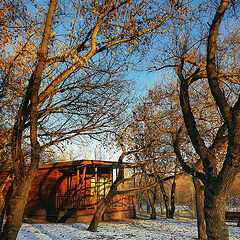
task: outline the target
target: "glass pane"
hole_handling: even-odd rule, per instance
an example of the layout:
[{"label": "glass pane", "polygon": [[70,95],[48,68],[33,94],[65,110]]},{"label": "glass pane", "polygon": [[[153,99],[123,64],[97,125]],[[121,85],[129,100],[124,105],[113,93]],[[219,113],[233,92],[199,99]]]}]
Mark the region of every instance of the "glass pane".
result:
[{"label": "glass pane", "polygon": [[95,177],[92,177],[91,180],[91,196],[95,195]]},{"label": "glass pane", "polygon": [[105,178],[102,177],[98,178],[98,195],[105,196],[103,195],[107,195],[108,191],[109,193],[110,187],[110,180],[109,178]]},{"label": "glass pane", "polygon": [[105,194],[107,195],[110,189],[110,179],[108,178],[106,178],[105,187]]}]

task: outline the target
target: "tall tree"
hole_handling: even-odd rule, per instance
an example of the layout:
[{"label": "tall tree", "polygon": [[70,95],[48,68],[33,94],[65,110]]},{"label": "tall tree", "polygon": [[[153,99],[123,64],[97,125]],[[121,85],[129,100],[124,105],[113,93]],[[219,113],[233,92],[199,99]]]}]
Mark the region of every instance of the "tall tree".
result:
[{"label": "tall tree", "polygon": [[[150,143],[145,144],[147,145],[142,145],[137,148],[133,148],[129,145],[127,144],[134,133],[135,125],[141,124],[141,123],[145,117],[146,116],[142,116],[142,118],[138,119],[138,118],[129,123],[121,133],[117,136],[118,140],[119,146],[120,147],[122,152],[118,159],[117,168],[118,166],[118,173],[115,180],[112,185],[107,195],[100,203],[94,215],[88,228],[89,231],[97,231],[97,228],[99,223],[102,218],[102,216],[112,200],[114,196],[120,193],[121,191],[118,191],[118,186],[125,181],[133,180],[133,178],[128,179],[130,178],[125,179],[124,176],[124,161],[123,163],[124,158],[128,157],[133,155],[140,154],[146,149],[150,147],[155,142],[153,141],[157,139],[157,137]],[[129,192],[145,190],[149,188],[149,186],[148,186],[141,189],[131,189],[126,191],[122,191],[124,193]],[[155,180],[153,184],[149,183],[150,187],[154,187],[156,185]],[[136,164],[131,164],[128,166],[133,166]]]},{"label": "tall tree", "polygon": [[[186,58],[183,57],[177,71],[180,82],[180,100],[185,124],[190,138],[195,150],[199,156],[203,163],[203,172],[200,172],[188,166],[188,172],[201,179],[204,184],[204,207],[207,235],[209,239],[228,239],[228,230],[225,222],[226,200],[231,184],[234,179],[239,168],[239,156],[240,144],[238,136],[240,123],[239,114],[239,100],[238,95],[233,102],[233,98],[228,98],[228,93],[224,90],[223,81],[227,84],[229,79],[227,76],[233,77],[236,73],[230,72],[228,68],[223,69],[216,65],[217,43],[217,39],[219,36],[219,28],[224,15],[231,2],[232,1],[222,0],[218,6],[208,34],[206,64],[207,78],[211,92],[221,115],[223,122],[216,134],[211,146],[203,139],[197,126],[196,119],[193,114],[190,99],[189,90],[192,84],[197,80],[202,78],[201,74],[201,70],[198,66],[187,78],[183,72],[183,66],[186,62]],[[226,143],[225,139],[226,133],[228,142],[226,152],[222,166],[218,167],[218,145],[223,150]]]},{"label": "tall tree", "polygon": [[[175,84],[170,82],[164,84],[156,83],[148,90],[147,95],[136,107],[134,110],[135,116],[140,116],[144,113],[147,117],[145,122],[144,122],[135,129],[136,133],[134,139],[130,144],[137,147],[151,142],[156,136],[161,135],[156,142],[149,148],[144,151],[137,159],[137,161],[156,159],[153,161],[148,161],[142,168],[142,172],[150,176],[150,175],[157,180],[164,200],[167,218],[173,218],[175,208],[174,203],[175,183],[176,177],[179,173],[178,166],[172,145],[173,135],[181,123],[182,119],[180,118],[179,105],[177,91],[175,91]],[[167,193],[163,179],[170,176],[173,181],[168,181],[172,183],[171,194]],[[168,155],[168,157],[161,157]]]},{"label": "tall tree", "polygon": [[[235,8],[239,7],[236,1],[224,0],[219,1],[211,2],[211,7],[206,8],[206,14],[208,14],[208,19],[213,19],[210,25],[205,24],[203,28],[198,28],[198,25],[188,24],[186,21],[173,21],[172,27],[173,31],[172,40],[173,46],[171,50],[166,52],[172,52],[172,56],[161,60],[162,65],[159,69],[167,67],[173,67],[178,77],[180,92],[180,102],[185,125],[190,139],[195,152],[198,156],[197,161],[202,161],[203,168],[198,169],[195,165],[187,163],[187,156],[181,148],[175,148],[179,159],[184,170],[195,177],[199,178],[204,185],[204,209],[207,235],[209,239],[228,239],[228,230],[225,222],[226,200],[231,184],[239,168],[239,140],[238,136],[239,132],[239,62],[239,26],[232,21],[230,29],[226,27],[230,25],[226,17],[225,26],[220,26],[224,15],[231,19],[235,17],[231,12],[238,13]],[[204,96],[208,95],[208,101],[196,98],[195,91]],[[203,18],[200,19],[196,12],[192,16],[196,16],[196,24],[199,24]],[[205,85],[206,90],[201,92],[201,88]],[[227,9],[232,9],[228,13],[226,14]],[[206,88],[205,81],[209,84]],[[210,12],[207,9],[214,10]]]},{"label": "tall tree", "polygon": [[[155,30],[161,31],[166,23],[178,10],[180,6],[178,1],[163,1],[160,5],[156,5],[154,1],[149,0],[135,1],[128,0],[122,1],[69,1],[68,4],[55,0],[50,0],[48,6],[43,2],[30,1],[25,7],[27,17],[23,23],[17,18],[18,26],[14,28],[6,23],[7,32],[17,32],[14,43],[10,40],[5,44],[3,61],[1,72],[5,82],[16,84],[19,79],[22,87],[17,95],[13,97],[16,111],[14,111],[12,124],[8,126],[7,137],[2,144],[1,149],[6,149],[10,144],[13,174],[15,175],[15,193],[12,199],[12,203],[9,207],[8,216],[1,235],[1,239],[15,239],[22,223],[22,217],[32,179],[36,172],[39,161],[39,153],[45,149],[60,142],[77,136],[104,133],[110,125],[114,128],[115,119],[124,108],[126,90],[128,86],[121,78],[121,72],[128,70],[141,59],[141,54],[134,55],[135,52],[140,53],[148,46],[140,43],[150,43]],[[7,81],[14,78],[15,82]],[[10,11],[16,9],[9,7]],[[4,2],[13,3],[6,0]]]}]

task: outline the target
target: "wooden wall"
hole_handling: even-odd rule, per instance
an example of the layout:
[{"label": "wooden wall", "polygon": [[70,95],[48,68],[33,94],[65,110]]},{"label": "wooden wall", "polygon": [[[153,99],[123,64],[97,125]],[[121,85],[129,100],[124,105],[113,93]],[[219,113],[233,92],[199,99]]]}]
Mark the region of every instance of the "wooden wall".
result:
[{"label": "wooden wall", "polygon": [[[94,215],[93,214],[97,206],[96,205],[103,196],[93,195],[94,191],[91,188],[91,182],[96,178],[96,184],[92,185],[95,189],[95,193],[99,190],[97,181],[101,178],[106,178],[112,181],[112,163],[96,161],[78,161],[74,162],[41,165],[38,170],[34,179],[33,180],[24,214],[25,218],[31,221],[35,218],[35,222],[64,222],[68,219],[73,222],[80,219],[84,220],[84,216]],[[113,210],[113,205],[107,212],[107,219],[111,218],[111,212],[118,212],[118,210],[124,211],[124,216],[129,216],[128,209],[132,211],[132,207],[125,205],[118,206],[115,204]],[[4,172],[1,177],[3,180],[3,175],[7,175]],[[117,216],[121,216],[121,214],[117,214]],[[118,199],[117,202],[121,202]]]}]

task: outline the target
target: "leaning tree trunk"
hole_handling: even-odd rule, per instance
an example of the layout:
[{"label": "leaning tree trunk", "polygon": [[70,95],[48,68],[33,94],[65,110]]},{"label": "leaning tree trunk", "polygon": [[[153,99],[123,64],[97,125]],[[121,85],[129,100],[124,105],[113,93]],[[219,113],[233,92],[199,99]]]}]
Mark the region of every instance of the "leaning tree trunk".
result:
[{"label": "leaning tree trunk", "polygon": [[198,178],[194,177],[193,176],[193,180],[195,191],[195,197],[196,205],[197,219],[198,237],[198,239],[205,240],[207,239],[206,232],[205,222],[204,217],[204,187],[200,180]]},{"label": "leaning tree trunk", "polygon": [[117,179],[113,184],[111,187],[109,192],[105,198],[105,199],[102,200],[96,211],[88,228],[89,231],[96,232],[100,221],[101,221],[102,216],[112,200],[115,195],[116,195],[117,187],[119,185],[120,181],[120,179]]},{"label": "leaning tree trunk", "polygon": [[34,172],[32,175],[27,178],[24,178],[21,182],[17,182],[16,185],[16,191],[12,199],[11,203],[7,217],[6,223],[4,224],[3,231],[2,231],[0,239],[3,240],[15,240],[20,229],[22,224],[22,219],[24,211],[27,201],[29,190],[31,185],[32,179],[34,176]]},{"label": "leaning tree trunk", "polygon": [[89,231],[96,232],[100,221],[101,221],[102,216],[109,205],[113,198],[116,194],[118,185],[122,182],[121,181],[124,177],[124,170],[122,166],[121,167],[122,161],[123,157],[124,159],[125,154],[122,154],[119,159],[119,165],[120,165],[118,174],[116,179],[112,185],[107,195],[101,202],[96,211],[88,228]]},{"label": "leaning tree trunk", "polygon": [[210,184],[205,186],[204,210],[206,225],[206,229],[207,235],[209,240],[228,240],[229,238],[228,229],[225,221],[226,203],[226,198],[227,194],[222,193],[220,194],[216,194],[215,191],[215,184]]},{"label": "leaning tree trunk", "polygon": [[[56,9],[57,4],[57,0],[51,0],[49,3],[49,7],[46,15],[43,34],[37,56],[36,67],[30,77],[24,97],[17,113],[11,138],[11,149],[14,174],[16,181],[16,191],[13,197],[10,208],[5,225],[4,226],[1,238],[3,240],[15,240],[20,229],[22,224],[22,218],[27,201],[28,196],[32,181],[38,168],[40,148],[38,140],[38,115],[39,99],[38,94],[42,80],[42,74],[46,65],[46,61],[49,44],[51,37],[51,30]],[[30,126],[31,158],[31,163],[26,166],[23,150],[23,135],[26,126],[30,121]]]}]

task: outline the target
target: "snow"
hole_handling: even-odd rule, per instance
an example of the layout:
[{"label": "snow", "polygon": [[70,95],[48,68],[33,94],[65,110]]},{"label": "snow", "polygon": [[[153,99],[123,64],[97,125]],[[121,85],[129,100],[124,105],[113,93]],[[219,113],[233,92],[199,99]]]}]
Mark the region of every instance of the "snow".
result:
[{"label": "snow", "polygon": [[[154,239],[165,240],[197,239],[197,231],[196,220],[192,219],[166,219],[160,216],[157,220],[139,219],[127,221],[115,222],[101,222],[98,228],[98,232],[91,232],[87,231],[88,223],[84,223],[44,224],[34,224],[24,223],[18,235],[17,240],[59,240],[63,239],[72,240],[100,239],[113,240],[123,239],[134,240],[156,240]],[[236,240],[240,239],[240,227],[236,227],[236,222],[228,223],[229,232],[230,236],[229,240]]]}]

